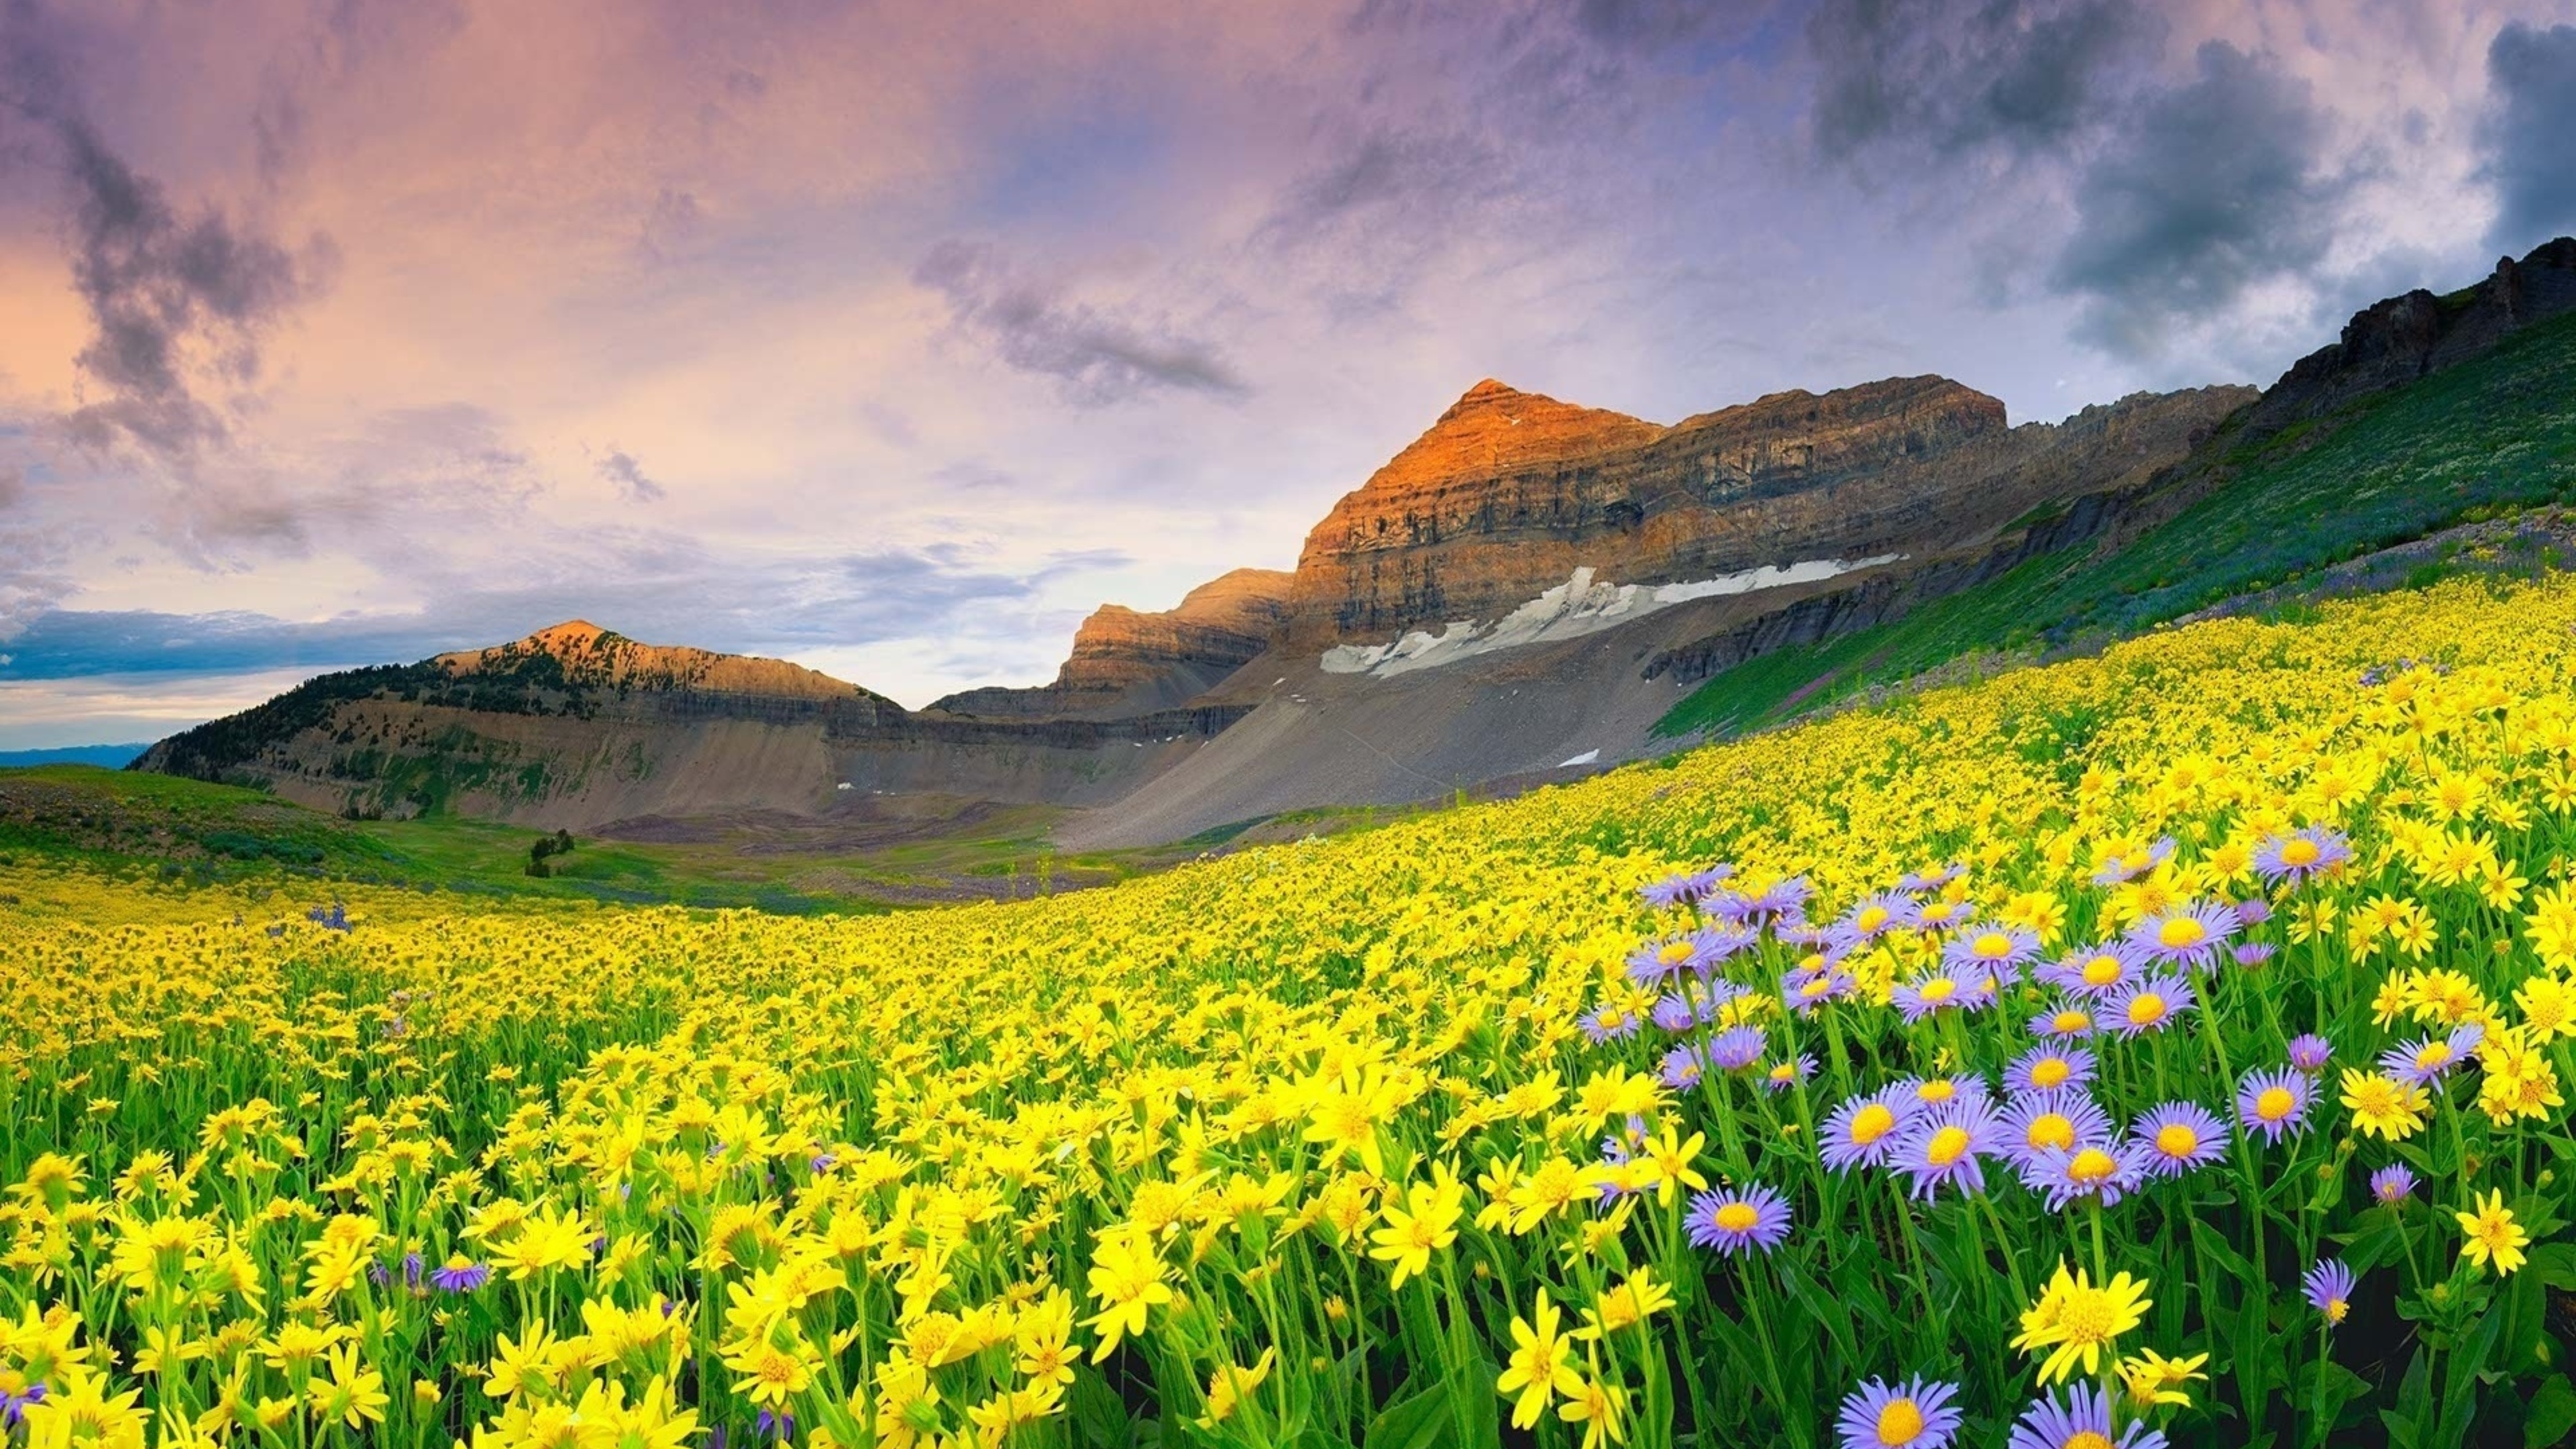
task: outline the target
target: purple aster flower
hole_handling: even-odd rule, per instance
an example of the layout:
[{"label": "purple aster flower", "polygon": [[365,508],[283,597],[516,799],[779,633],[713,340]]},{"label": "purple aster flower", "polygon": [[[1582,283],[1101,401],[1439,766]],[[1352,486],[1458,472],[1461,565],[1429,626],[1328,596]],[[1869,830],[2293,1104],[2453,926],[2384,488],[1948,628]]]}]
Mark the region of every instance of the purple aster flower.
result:
[{"label": "purple aster flower", "polygon": [[1711,1069],[1729,1072],[1742,1071],[1757,1063],[1767,1051],[1767,1040],[1761,1028],[1747,1024],[1730,1028],[1718,1034],[1707,1043],[1706,1060]]},{"label": "purple aster flower", "polygon": [[49,1385],[40,1381],[29,1385],[23,1393],[11,1394],[0,1390],[0,1427],[15,1429],[24,1423],[24,1407],[45,1401],[49,1391]]},{"label": "purple aster flower", "polygon": [[1954,862],[1928,872],[1908,873],[1895,884],[1894,889],[1899,892],[1918,893],[1941,888],[1964,873],[1965,867],[1963,863]]},{"label": "purple aster flower", "polygon": [[1873,939],[1888,930],[1904,925],[1913,904],[1911,900],[1899,895],[1879,894],[1862,899],[1842,918],[1841,923],[1855,941],[1865,941]]},{"label": "purple aster flower", "polygon": [[1783,996],[1793,1011],[1801,1015],[1810,1014],[1829,1001],[1848,998],[1857,992],[1857,980],[1850,973],[1837,969],[1819,969],[1812,972],[1803,967],[1783,975]]},{"label": "purple aster flower", "polygon": [[2077,1003],[2068,1003],[2033,1017],[2030,1023],[2032,1033],[2043,1038],[2060,1039],[2091,1036],[2097,1031],[2097,1024],[2094,1012],[2089,1006]]},{"label": "purple aster flower", "polygon": [[2341,1325],[2348,1314],[2356,1280],[2350,1269],[2339,1260],[2318,1261],[2303,1277],[2302,1283],[2308,1301],[2320,1311],[2329,1327]]},{"label": "purple aster flower", "polygon": [[2008,1092],[2031,1093],[2083,1088],[2093,1080],[2096,1068],[2095,1056],[2089,1049],[2073,1046],[2057,1046],[2044,1043],[2030,1049],[2014,1061],[2005,1073],[2004,1082]]},{"label": "purple aster flower", "polygon": [[1687,934],[1649,940],[1626,957],[1625,970],[1630,980],[1641,987],[1651,988],[1665,984],[1696,968],[1714,932],[1703,930]]},{"label": "purple aster flower", "polygon": [[1822,1126],[1820,1160],[1829,1168],[1843,1173],[1855,1166],[1883,1166],[1895,1148],[1907,1119],[1923,1109],[1910,1093],[1898,1088],[1889,1088],[1873,1094],[1848,1099],[1835,1108]]},{"label": "purple aster flower", "polygon": [[777,1412],[764,1408],[758,1414],[755,1426],[756,1431],[760,1436],[773,1438],[783,1443],[793,1440],[796,1433],[796,1424],[792,1414]]},{"label": "purple aster flower", "polygon": [[2273,913],[2269,901],[2259,895],[2232,903],[2231,908],[2235,914],[2240,927],[2247,928],[2262,924],[2271,919]]},{"label": "purple aster flower", "polygon": [[2243,968],[2257,968],[2267,963],[2277,952],[2277,946],[2264,942],[2240,942],[2231,947],[2230,957],[2236,965]]},{"label": "purple aster flower", "polygon": [[1991,1106],[1992,1094],[1984,1079],[1975,1076],[1956,1075],[1944,1077],[1916,1077],[1903,1079],[1891,1090],[1900,1091],[1918,1108],[1934,1108],[1964,1101]]},{"label": "purple aster flower", "polygon": [[1947,943],[1943,955],[1944,964],[1953,968],[1984,968],[1994,973],[2020,967],[2037,957],[2041,948],[2038,936],[2027,929],[1989,925],[1962,932]]},{"label": "purple aster flower", "polygon": [[2196,1103],[2177,1101],[2157,1105],[2132,1123],[2131,1138],[2143,1150],[2144,1169],[2153,1177],[2175,1177],[2221,1160],[2225,1154],[2228,1130],[2219,1118]]},{"label": "purple aster flower", "polygon": [[382,1287],[390,1286],[391,1274],[385,1263],[380,1260],[371,1260],[365,1273],[373,1286]]},{"label": "purple aster flower", "polygon": [[2052,1150],[2036,1154],[2021,1164],[2021,1177],[2026,1187],[2045,1196],[2052,1211],[2061,1212],[2078,1203],[2093,1201],[2110,1207],[2143,1185],[2147,1175],[2147,1151],[2134,1144],[2081,1146],[2071,1151]]},{"label": "purple aster flower", "polygon": [[1908,1024],[1916,1023],[1943,1009],[1965,1009],[1975,997],[1971,987],[1956,974],[1947,970],[1934,970],[1892,989],[1891,1000]]},{"label": "purple aster flower", "polygon": [[1786,1238],[1792,1223],[1789,1200],[1766,1185],[1754,1184],[1743,1190],[1705,1190],[1691,1197],[1684,1231],[1692,1245],[1729,1255],[1771,1250]]},{"label": "purple aster flower", "polygon": [[2312,1076],[2323,1072],[2331,1060],[2333,1050],[2330,1042],[2323,1036],[2313,1033],[2305,1033],[2289,1042],[2288,1053],[2292,1068]]},{"label": "purple aster flower", "polygon": [[1953,930],[1969,923],[1976,914],[1975,903],[1968,901],[1936,898],[1913,903],[1903,922],[1908,927],[1924,930]]},{"label": "purple aster flower", "polygon": [[1811,1078],[1817,1067],[1816,1059],[1810,1054],[1802,1053],[1788,1060],[1775,1064],[1767,1070],[1764,1080],[1765,1087],[1774,1092],[1786,1091],[1805,1082]]},{"label": "purple aster flower", "polygon": [[2314,876],[2333,872],[2353,858],[2349,840],[2339,833],[2324,826],[2312,826],[2299,831],[2268,838],[2257,847],[2252,856],[2252,866],[2267,882],[2299,884]]},{"label": "purple aster flower", "polygon": [[1783,924],[1773,930],[1774,939],[1784,944],[1814,947],[1823,946],[1836,938],[1834,925],[1800,924]]},{"label": "purple aster flower", "polygon": [[2003,1114],[2002,1152],[2025,1169],[2047,1152],[2072,1152],[2088,1146],[2107,1146],[2114,1138],[2113,1126],[2108,1117],[2090,1097],[2081,1091],[2031,1093],[2008,1102]]},{"label": "purple aster flower", "polygon": [[2180,977],[2168,975],[2140,978],[2105,1003],[2104,1018],[2112,1030],[2132,1037],[2159,1030],[2195,1006],[2195,998],[2189,983]]},{"label": "purple aster flower", "polygon": [[1803,920],[1806,903],[1813,895],[1813,886],[1802,876],[1792,876],[1773,883],[1749,900],[1750,914],[1767,915],[1793,921]]},{"label": "purple aster flower", "polygon": [[2160,837],[2145,849],[2106,856],[2092,877],[2092,883],[2098,888],[2107,888],[2121,884],[2161,865],[2173,855],[2177,847],[2172,837]]},{"label": "purple aster flower", "polygon": [[1962,1098],[1915,1115],[1907,1124],[1890,1158],[1890,1167],[1911,1179],[1910,1194],[1918,1199],[1931,1199],[1944,1184],[1955,1184],[1965,1193],[1984,1191],[1983,1159],[2002,1146],[2000,1124],[1985,1100]]},{"label": "purple aster flower", "polygon": [[2400,1206],[2411,1198],[2418,1184],[2418,1179],[2404,1163],[2392,1163],[2374,1172],[2369,1179],[2369,1185],[2374,1198],[2380,1204],[2392,1207]]},{"label": "purple aster flower", "polygon": [[424,1262],[420,1253],[414,1251],[406,1253],[403,1260],[405,1284],[408,1289],[416,1294],[421,1291],[423,1282]]},{"label": "purple aster flower", "polygon": [[2312,1079],[2292,1069],[2248,1072],[2241,1083],[2236,1103],[2239,1119],[2248,1131],[2262,1134],[2267,1142],[2276,1145],[2285,1137],[2303,1130],[2313,1091]]},{"label": "purple aster flower", "polygon": [[830,1173],[838,1161],[835,1153],[826,1150],[815,1152],[809,1159],[809,1173],[819,1176]]},{"label": "purple aster flower", "polygon": [[2166,1449],[2167,1437],[2160,1431],[2135,1422],[2124,1431],[2114,1430],[2113,1404],[2097,1385],[2079,1381],[2069,1385],[2061,1399],[2042,1398],[2028,1407],[2014,1425],[2005,1449]]},{"label": "purple aster flower", "polygon": [[2038,980],[2096,1000],[2112,995],[2135,980],[2144,971],[2145,954],[2128,940],[2116,940],[2077,950],[2040,968],[2035,974]]},{"label": "purple aster flower", "polygon": [[1589,1040],[1596,1045],[1635,1036],[1640,1028],[1640,1021],[1635,1013],[1619,1002],[1605,1001],[1586,1013],[1581,1022],[1581,1028]]},{"label": "purple aster flower", "polygon": [[450,1257],[443,1266],[430,1272],[429,1280],[435,1287],[448,1294],[462,1294],[480,1289],[490,1278],[491,1270],[488,1264],[471,1261],[460,1255]]},{"label": "purple aster flower", "polygon": [[1697,1085],[1707,1071],[1707,1064],[1700,1049],[1693,1045],[1686,1044],[1673,1047],[1664,1055],[1658,1070],[1658,1078],[1665,1086],[1677,1090],[1683,1090]]},{"label": "purple aster flower", "polygon": [[1919,1378],[1890,1385],[1875,1378],[1865,1381],[1842,1402],[1837,1420],[1841,1449],[1946,1449],[1960,1427],[1962,1412],[1951,1404],[1958,1391],[1955,1385]]},{"label": "purple aster flower", "polygon": [[1734,867],[1727,863],[1719,863],[1701,871],[1678,874],[1640,887],[1639,893],[1646,905],[1657,908],[1678,904],[1686,905],[1695,904],[1733,875]]},{"label": "purple aster flower", "polygon": [[2177,965],[2204,964],[2242,928],[2232,908],[2217,901],[2191,901],[2143,918],[2131,929],[2128,939],[2157,961]]},{"label": "purple aster flower", "polygon": [[1659,1000],[1653,1012],[1653,1020],[1660,1029],[1676,1033],[1717,1020],[1726,1007],[1749,993],[1744,988],[1723,979],[1684,980],[1677,988]]},{"label": "purple aster flower", "polygon": [[2485,1031],[2482,1023],[2464,1022],[2442,1038],[2426,1038],[2406,1046],[2393,1048],[2381,1055],[2380,1064],[2392,1076],[2409,1086],[2429,1086],[2438,1082],[2470,1056],[2484,1040]]}]

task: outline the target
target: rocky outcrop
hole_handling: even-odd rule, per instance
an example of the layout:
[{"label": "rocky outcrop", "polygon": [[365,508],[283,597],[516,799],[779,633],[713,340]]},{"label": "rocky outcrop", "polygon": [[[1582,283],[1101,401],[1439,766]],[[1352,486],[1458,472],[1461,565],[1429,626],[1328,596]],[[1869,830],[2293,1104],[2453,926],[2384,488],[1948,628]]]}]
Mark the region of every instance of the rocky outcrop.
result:
[{"label": "rocky outcrop", "polygon": [[2402,385],[2480,355],[2522,327],[2576,309],[2576,238],[2562,237],[2541,246],[2519,261],[2500,257],[2493,274],[2478,284],[2441,297],[2423,288],[2383,300],[2353,315],[2337,341],[2297,361],[2264,395],[2247,419],[2246,442],[2260,441],[2303,421],[2321,418],[2364,396]]},{"label": "rocky outcrop", "polygon": [[1788,391],[1663,427],[1481,382],[1309,533],[1296,574],[1287,637],[1302,648],[1385,640],[1405,631],[1504,615],[1585,568],[1619,584],[1712,580],[1763,567],[1945,551],[2035,509],[2119,486],[2175,463],[2253,392],[2224,388],[2131,397],[2053,425],[2009,426],[2000,401],[1937,376],[1894,379],[1820,395]]},{"label": "rocky outcrop", "polygon": [[458,680],[485,679],[557,683],[564,692],[607,692],[615,694],[710,694],[786,699],[887,701],[845,681],[781,660],[724,654],[692,647],[647,645],[579,619],[544,628],[510,644],[437,656],[427,664]]},{"label": "rocky outcrop", "polygon": [[962,716],[1015,719],[1103,719],[1177,707],[1197,697],[1267,648],[1285,617],[1293,575],[1275,570],[1238,569],[1195,588],[1172,611],[1144,612],[1113,604],[1101,606],[1079,626],[1068,660],[1050,685],[1032,689],[982,688],[949,695],[931,704],[932,711]]}]

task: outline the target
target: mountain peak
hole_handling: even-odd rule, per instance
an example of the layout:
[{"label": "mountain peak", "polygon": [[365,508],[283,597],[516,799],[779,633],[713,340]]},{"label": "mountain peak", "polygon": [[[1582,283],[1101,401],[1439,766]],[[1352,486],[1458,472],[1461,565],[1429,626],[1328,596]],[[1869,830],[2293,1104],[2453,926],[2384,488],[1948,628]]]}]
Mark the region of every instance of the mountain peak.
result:
[{"label": "mountain peak", "polygon": [[611,632],[585,620],[573,619],[536,630],[519,642],[522,647],[549,652],[587,649]]},{"label": "mountain peak", "polygon": [[1518,389],[1490,376],[1479,381],[1464,393],[1458,401],[1464,403],[1493,397],[1524,396]]}]

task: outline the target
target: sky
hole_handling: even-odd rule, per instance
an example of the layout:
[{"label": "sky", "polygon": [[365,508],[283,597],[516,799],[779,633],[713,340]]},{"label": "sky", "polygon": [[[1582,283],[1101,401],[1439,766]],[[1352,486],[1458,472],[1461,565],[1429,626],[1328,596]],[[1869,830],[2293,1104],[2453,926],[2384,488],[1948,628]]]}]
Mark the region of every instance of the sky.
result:
[{"label": "sky", "polygon": [[1081,618],[1102,601],[1156,609],[1229,567],[1292,567],[1307,528],[1481,377],[1664,422],[1778,391],[1939,372],[2003,398],[2014,421],[2051,420],[2138,389],[2271,379],[2365,303],[2417,285],[2456,288],[2576,221],[2576,0],[1133,0],[744,0],[0,0],[0,749],[155,738],[332,669],[502,641],[577,616],[645,640],[789,657],[918,706],[954,688],[1049,679]]}]

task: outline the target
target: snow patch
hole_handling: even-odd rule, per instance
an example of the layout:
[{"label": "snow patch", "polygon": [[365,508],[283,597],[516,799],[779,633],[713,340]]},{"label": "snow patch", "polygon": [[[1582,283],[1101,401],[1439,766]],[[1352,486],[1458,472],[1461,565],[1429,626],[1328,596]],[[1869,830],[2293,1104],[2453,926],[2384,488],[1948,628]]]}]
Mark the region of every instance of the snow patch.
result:
[{"label": "snow patch", "polygon": [[1557,768],[1565,768],[1581,766],[1597,763],[1601,753],[1598,747],[1581,753],[1560,762]]},{"label": "snow patch", "polygon": [[1818,581],[1898,561],[1904,555],[1891,553],[1858,560],[1831,559],[1803,561],[1783,567],[1767,565],[1710,579],[1654,585],[1595,583],[1593,567],[1576,568],[1567,583],[1550,589],[1486,627],[1473,620],[1449,621],[1438,635],[1418,629],[1380,646],[1339,645],[1323,653],[1320,666],[1328,673],[1388,676],[1437,666],[1475,655],[1599,632],[1659,610],[1687,602]]}]

